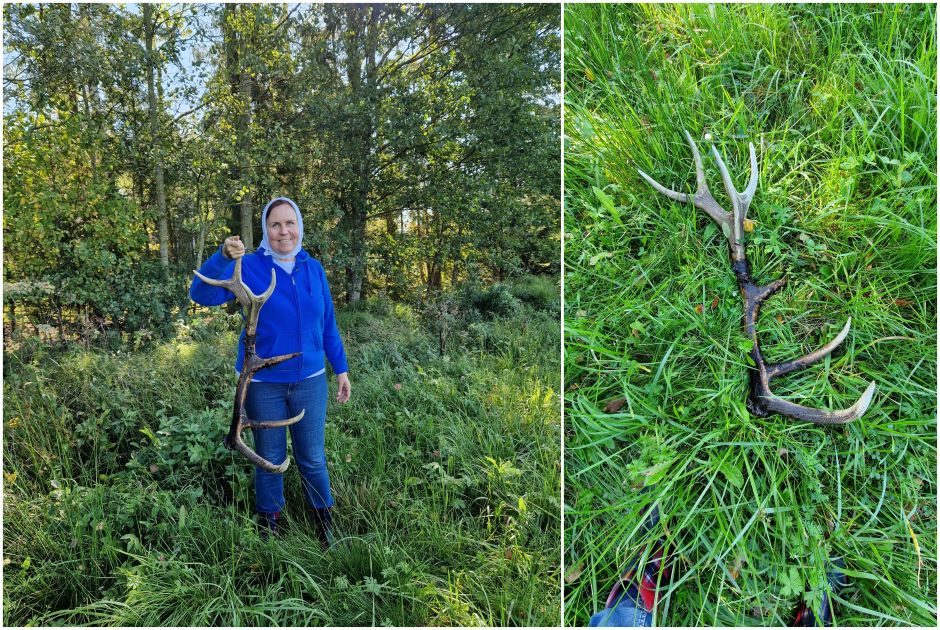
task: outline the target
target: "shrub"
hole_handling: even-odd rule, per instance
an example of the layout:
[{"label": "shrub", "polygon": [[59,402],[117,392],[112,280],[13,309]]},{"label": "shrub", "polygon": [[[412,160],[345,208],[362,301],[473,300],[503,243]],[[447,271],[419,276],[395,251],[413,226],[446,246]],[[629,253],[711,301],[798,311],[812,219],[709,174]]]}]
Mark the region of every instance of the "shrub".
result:
[{"label": "shrub", "polygon": [[555,314],[560,314],[561,301],[560,294],[560,289],[556,281],[551,278],[544,276],[525,275],[510,283],[509,290],[514,297],[523,303],[536,310],[546,311]]},{"label": "shrub", "polygon": [[481,318],[489,320],[498,317],[511,317],[519,313],[522,304],[509,290],[506,284],[497,283],[486,287],[481,287],[475,284],[465,284],[457,290],[457,303],[462,317],[466,322]]}]

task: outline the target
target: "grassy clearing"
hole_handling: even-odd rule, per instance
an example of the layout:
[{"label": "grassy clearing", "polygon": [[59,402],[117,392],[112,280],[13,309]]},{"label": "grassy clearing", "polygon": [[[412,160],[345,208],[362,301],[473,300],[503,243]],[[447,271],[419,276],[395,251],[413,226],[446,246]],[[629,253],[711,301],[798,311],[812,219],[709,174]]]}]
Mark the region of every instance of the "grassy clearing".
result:
[{"label": "grassy clearing", "polygon": [[[935,7],[927,5],[703,5],[609,6],[569,5],[566,9],[566,295],[566,623],[582,626],[603,601],[623,562],[648,539],[637,534],[638,515],[651,500],[659,501],[664,521],[650,536],[665,536],[680,556],[679,576],[657,608],[657,623],[671,625],[788,625],[800,596],[819,601],[828,556],[843,555],[852,585],[835,598],[838,624],[861,625],[936,624],[936,74]],[[701,211],[666,200],[639,178],[638,167],[679,191],[694,187],[694,165],[681,133],[685,127],[707,152],[704,133],[711,133],[739,187],[746,185],[748,140],[759,146],[760,184],[749,216],[757,223],[747,249],[758,283],[789,275],[789,287],[765,305],[760,322],[762,347],[772,362],[798,356],[828,341],[851,315],[853,329],[841,350],[819,364],[775,382],[776,393],[815,406],[840,409],[853,403],[871,379],[878,387],[873,406],[861,420],[839,429],[750,417],[744,408],[747,380],[740,300],[722,234]],[[719,203],[726,200],[714,162],[705,158],[709,181]]]},{"label": "grassy clearing", "polygon": [[[339,313],[351,363],[354,397],[348,405],[329,407],[327,446],[338,509],[339,545],[323,554],[304,515],[299,478],[293,469],[287,475],[289,533],[277,541],[262,542],[252,522],[253,493],[249,466],[219,444],[228,424],[235,375],[232,368],[240,317],[215,309],[178,328],[175,338],[136,352],[71,349],[55,352],[32,342],[5,357],[4,420],[4,625],[59,624],[183,626],[228,625],[554,625],[558,623],[559,458],[557,284],[532,278],[510,288],[511,317],[479,313],[444,354],[410,307],[374,302]],[[532,308],[554,292],[555,307]]]}]

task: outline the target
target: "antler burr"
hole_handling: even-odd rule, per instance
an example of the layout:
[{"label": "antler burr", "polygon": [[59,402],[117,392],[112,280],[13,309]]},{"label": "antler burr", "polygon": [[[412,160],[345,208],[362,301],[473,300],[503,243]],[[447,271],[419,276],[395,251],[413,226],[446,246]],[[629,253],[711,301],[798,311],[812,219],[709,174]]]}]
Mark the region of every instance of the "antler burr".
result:
[{"label": "antler burr", "polygon": [[639,169],[639,174],[659,192],[669,198],[682,203],[690,203],[703,211],[720,226],[728,242],[730,258],[744,302],[744,329],[752,344],[749,354],[753,363],[750,373],[750,392],[747,404],[748,411],[757,417],[766,417],[771,413],[823,425],[848,423],[862,416],[870,405],[876,387],[872,381],[855,404],[845,410],[829,411],[807,407],[778,398],[770,390],[770,382],[774,378],[808,366],[830,354],[848,335],[851,323],[850,317],[841,332],[831,341],[815,351],[795,360],[774,364],[766,362],[761,352],[756,329],[761,304],[785,285],[788,279],[782,278],[765,285],[753,284],[744,241],[744,221],[758,184],[758,169],[754,145],[749,143],[750,165],[750,180],[746,189],[741,193],[735,189],[725,163],[713,145],[712,150],[728,196],[732,204],[732,211],[728,212],[719,205],[709,191],[699,150],[688,131],[683,131],[692,152],[696,168],[697,190],[693,196],[666,188]]},{"label": "antler burr", "polygon": [[255,465],[271,472],[282,473],[286,471],[289,465],[289,457],[282,464],[276,465],[260,456],[243,442],[241,434],[245,428],[266,429],[286,426],[297,422],[305,415],[303,410],[297,415],[287,420],[269,421],[255,421],[248,418],[244,408],[246,395],[253,375],[260,370],[297,356],[299,352],[263,359],[256,354],[256,333],[258,320],[261,308],[274,291],[276,284],[275,269],[271,270],[271,282],[267,290],[259,296],[254,294],[242,280],[242,257],[236,259],[232,277],[227,280],[213,280],[194,270],[195,275],[208,284],[224,288],[232,292],[243,308],[246,319],[245,328],[245,347],[243,367],[237,381],[233,414],[229,432],[222,441],[229,450],[237,450]]}]

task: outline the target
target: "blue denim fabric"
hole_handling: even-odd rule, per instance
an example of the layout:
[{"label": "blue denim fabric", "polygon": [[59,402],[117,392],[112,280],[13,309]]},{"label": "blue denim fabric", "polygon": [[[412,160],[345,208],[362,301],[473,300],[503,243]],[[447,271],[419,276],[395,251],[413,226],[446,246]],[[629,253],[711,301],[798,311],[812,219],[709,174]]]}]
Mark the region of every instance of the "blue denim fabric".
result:
[{"label": "blue denim fabric", "polygon": [[651,627],[653,615],[644,609],[631,598],[624,596],[619,599],[613,608],[607,608],[591,616],[589,627]]},{"label": "blue denim fabric", "polygon": [[[325,421],[328,392],[326,373],[294,383],[253,382],[248,389],[245,406],[248,417],[253,420],[282,420],[292,417],[305,410],[304,417],[290,427],[294,459],[301,475],[303,489],[308,503],[315,508],[333,507],[334,500],[331,493],[325,453]],[[278,512],[284,509],[283,475],[255,468],[255,508],[260,512]],[[286,426],[270,429],[253,429],[255,450],[260,456],[275,464],[281,464],[287,457]]]}]

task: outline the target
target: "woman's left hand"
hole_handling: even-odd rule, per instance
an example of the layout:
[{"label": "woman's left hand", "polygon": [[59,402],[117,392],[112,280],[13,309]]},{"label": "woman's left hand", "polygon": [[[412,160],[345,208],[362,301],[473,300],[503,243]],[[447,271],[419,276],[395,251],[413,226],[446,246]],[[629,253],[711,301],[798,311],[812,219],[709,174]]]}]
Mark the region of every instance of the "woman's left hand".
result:
[{"label": "woman's left hand", "polygon": [[351,385],[348,377],[348,373],[344,372],[336,376],[337,383],[338,387],[336,396],[336,400],[341,403],[345,403],[349,400],[351,392]]}]

